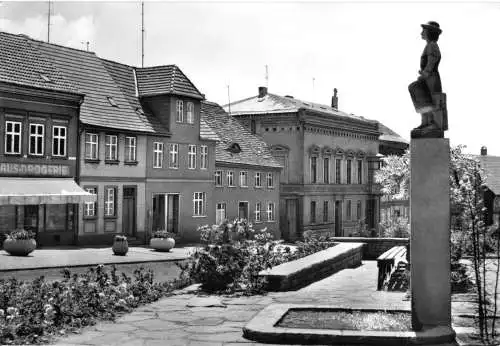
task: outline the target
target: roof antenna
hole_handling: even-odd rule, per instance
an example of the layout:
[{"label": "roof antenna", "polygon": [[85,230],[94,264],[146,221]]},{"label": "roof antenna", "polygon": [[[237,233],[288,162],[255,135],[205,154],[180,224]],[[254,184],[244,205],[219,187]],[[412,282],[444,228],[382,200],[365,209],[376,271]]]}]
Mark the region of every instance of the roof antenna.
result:
[{"label": "roof antenna", "polygon": [[269,86],[269,80],[268,65],[265,65],[265,85],[267,89]]},{"label": "roof antenna", "polygon": [[312,102],[315,102],[314,96],[315,92],[315,77],[313,77],[312,80]]},{"label": "roof antenna", "polygon": [[142,42],[141,40],[142,48],[142,65],[140,66],[144,67],[144,36],[145,32],[144,25],[144,2],[141,2],[141,7],[142,11],[141,11],[142,29],[141,27],[142,35]]},{"label": "roof antenna", "polygon": [[51,17],[51,0],[48,0],[48,15],[47,32],[47,42],[50,43],[50,35]]},{"label": "roof antenna", "polygon": [[86,50],[88,53],[89,49],[89,41],[81,41],[81,44],[86,44]]},{"label": "roof antenna", "polygon": [[230,117],[231,114],[231,109],[230,94],[230,87],[229,82],[227,86],[228,98],[228,113]]}]

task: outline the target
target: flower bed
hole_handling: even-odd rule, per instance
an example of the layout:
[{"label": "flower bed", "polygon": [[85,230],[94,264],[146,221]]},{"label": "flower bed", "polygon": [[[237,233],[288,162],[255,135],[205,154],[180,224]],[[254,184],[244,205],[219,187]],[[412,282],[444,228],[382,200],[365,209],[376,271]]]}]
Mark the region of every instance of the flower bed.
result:
[{"label": "flower bed", "polygon": [[121,313],[127,312],[140,305],[155,301],[187,283],[182,280],[177,280],[167,283],[160,283],[154,282],[154,276],[152,271],[141,268],[135,271],[133,279],[123,274],[119,275],[114,266],[107,272],[104,266],[100,265],[80,275],[76,274],[72,275],[68,269],[62,271],[63,276],[62,280],[48,283],[42,277],[30,282],[19,281],[14,278],[7,280],[0,280],[0,344],[30,344],[49,343],[52,337],[76,330],[85,326],[94,324],[99,320],[113,320]]},{"label": "flower bed", "polygon": [[201,239],[207,243],[206,247],[195,252],[192,260],[182,267],[183,273],[193,281],[201,284],[202,289],[209,292],[230,293],[257,294],[266,290],[267,278],[258,275],[263,270],[268,269],[283,263],[298,259],[328,248],[334,246],[334,242],[327,238],[309,238],[303,242],[298,242],[292,246],[284,246],[281,241],[273,240],[272,235],[265,229],[258,231],[254,230],[252,224],[242,220],[235,220],[231,222],[225,222],[220,225],[199,227]]}]

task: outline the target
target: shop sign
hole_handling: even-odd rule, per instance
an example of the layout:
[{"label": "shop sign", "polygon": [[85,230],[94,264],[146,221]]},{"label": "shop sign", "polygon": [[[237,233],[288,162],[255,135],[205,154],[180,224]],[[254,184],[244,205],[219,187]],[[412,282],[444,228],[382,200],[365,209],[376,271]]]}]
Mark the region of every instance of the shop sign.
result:
[{"label": "shop sign", "polygon": [[68,165],[50,164],[37,164],[15,163],[0,163],[0,175],[3,176],[70,176],[70,170]]}]

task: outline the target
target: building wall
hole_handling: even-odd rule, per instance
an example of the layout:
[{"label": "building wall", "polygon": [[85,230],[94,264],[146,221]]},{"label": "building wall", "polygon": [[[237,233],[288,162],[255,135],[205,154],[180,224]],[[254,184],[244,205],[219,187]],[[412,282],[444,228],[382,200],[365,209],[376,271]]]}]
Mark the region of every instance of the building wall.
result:
[{"label": "building wall", "polygon": [[[279,177],[280,173],[279,170],[262,167],[245,167],[241,165],[217,162],[215,171],[222,171],[222,185],[215,185],[213,204],[221,203],[225,203],[226,207],[226,219],[230,220],[239,217],[239,202],[248,202],[248,220],[253,223],[254,229],[259,230],[265,228],[275,236],[275,240],[281,238],[279,222],[279,190],[280,182]],[[241,187],[239,179],[239,175],[241,171],[247,172],[248,182],[247,187]],[[274,220],[268,220],[267,207],[269,203],[274,203]],[[256,203],[261,202],[261,221],[256,221]],[[234,180],[234,186],[228,186],[227,171],[233,172]],[[262,187],[256,187],[255,180],[255,176],[257,172],[261,173]],[[267,183],[267,174],[272,173],[274,179],[272,188],[268,188]]]},{"label": "building wall", "polygon": [[[84,215],[85,203],[79,207],[79,243],[83,245],[88,244],[105,244],[111,242],[114,235],[126,232],[123,226],[124,221],[123,206],[124,201],[123,197],[124,187],[135,187],[136,191],[135,202],[135,232],[126,235],[140,239],[145,239],[146,223],[146,202],[145,204],[147,148],[148,139],[146,135],[97,130],[87,126],[80,136],[81,155],[80,156],[81,172],[80,187],[85,188],[93,187],[97,188],[98,200],[96,206],[96,216],[88,217]],[[118,161],[106,161],[105,134],[118,135]],[[105,206],[105,191],[106,187],[116,187],[116,211],[113,217],[105,216],[104,210]],[[89,159],[86,150],[86,133],[98,134],[98,160]],[[136,162],[125,162],[125,137],[136,137]]]}]

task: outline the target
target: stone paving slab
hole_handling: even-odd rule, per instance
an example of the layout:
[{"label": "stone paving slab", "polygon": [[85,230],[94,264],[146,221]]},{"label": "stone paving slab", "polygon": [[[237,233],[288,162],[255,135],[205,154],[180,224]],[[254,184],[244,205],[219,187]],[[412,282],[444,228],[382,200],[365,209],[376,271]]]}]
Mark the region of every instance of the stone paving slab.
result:
[{"label": "stone paving slab", "polygon": [[195,250],[195,247],[176,247],[168,252],[159,252],[153,249],[145,247],[130,247],[126,256],[115,256],[112,251],[111,247],[103,248],[76,248],[58,249],[37,249],[28,256],[12,256],[3,250],[0,250],[0,272],[48,268],[58,268],[88,266],[103,264],[135,263],[148,262],[179,261],[189,258],[190,254]]}]

